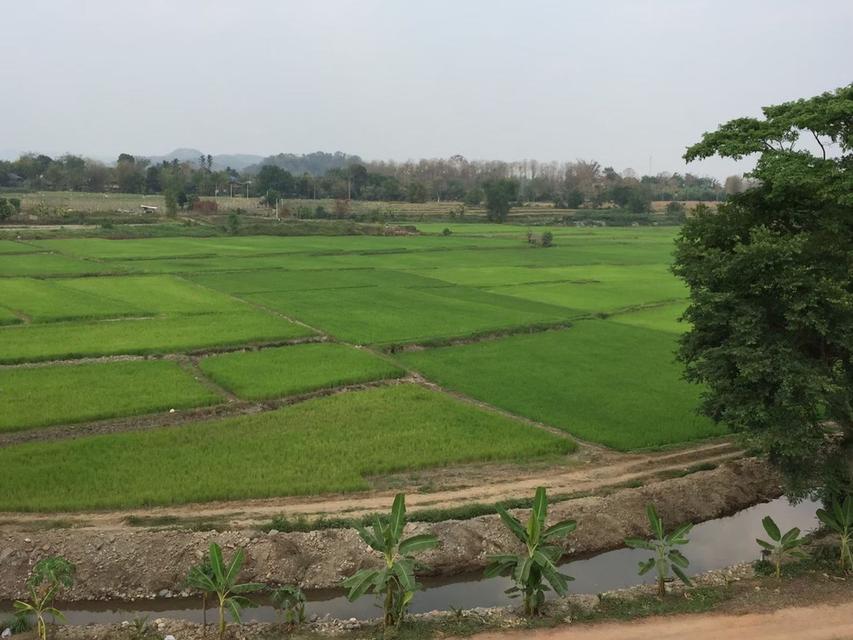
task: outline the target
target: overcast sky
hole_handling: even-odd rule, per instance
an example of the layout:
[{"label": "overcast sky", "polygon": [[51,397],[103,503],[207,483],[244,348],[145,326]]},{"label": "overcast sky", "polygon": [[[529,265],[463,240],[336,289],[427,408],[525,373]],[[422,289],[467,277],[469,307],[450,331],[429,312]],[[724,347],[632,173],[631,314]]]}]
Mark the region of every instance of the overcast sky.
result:
[{"label": "overcast sky", "polygon": [[27,150],[112,157],[120,153],[163,154],[177,147],[195,147],[206,153],[295,153],[342,150],[369,159],[404,159],[461,154],[471,159],[597,160],[620,171],[630,167],[639,172],[690,171],[720,176],[747,168],[716,160],[684,166],[683,148],[728,118],[758,114],[761,105],[810,96],[853,81],[853,0],[652,0],[601,1],[403,0],[131,0],[0,0],[4,26],[0,44],[0,151]]}]

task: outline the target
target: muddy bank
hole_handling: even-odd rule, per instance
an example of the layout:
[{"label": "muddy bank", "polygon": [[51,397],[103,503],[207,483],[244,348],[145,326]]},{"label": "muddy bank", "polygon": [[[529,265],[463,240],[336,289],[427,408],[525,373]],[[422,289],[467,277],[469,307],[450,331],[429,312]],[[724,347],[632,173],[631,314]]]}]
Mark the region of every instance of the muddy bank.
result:
[{"label": "muddy bank", "polygon": [[[243,577],[247,580],[274,583],[296,583],[306,589],[334,587],[359,568],[378,564],[379,558],[371,553],[353,530],[329,530],[300,533],[260,533],[252,531],[210,532],[131,530],[101,531],[58,529],[46,531],[0,535],[0,600],[22,596],[27,572],[38,559],[50,555],[64,555],[78,566],[76,585],[63,599],[82,600],[150,598],[180,592],[189,567],[200,560],[211,541],[217,541],[227,550],[244,547],[248,555]],[[605,497],[582,498],[553,505],[551,516],[555,519],[571,517],[578,521],[577,531],[566,540],[566,550],[571,555],[596,553],[619,547],[625,537],[646,533],[645,505],[653,501],[665,522],[700,521],[725,515],[759,502],[774,498],[781,494],[778,478],[760,460],[748,459],[725,463],[716,469],[621,491]],[[516,543],[495,515],[470,520],[410,525],[410,533],[433,531],[442,541],[441,547],[422,556],[434,575],[451,575],[484,568],[489,554],[516,549]]]}]

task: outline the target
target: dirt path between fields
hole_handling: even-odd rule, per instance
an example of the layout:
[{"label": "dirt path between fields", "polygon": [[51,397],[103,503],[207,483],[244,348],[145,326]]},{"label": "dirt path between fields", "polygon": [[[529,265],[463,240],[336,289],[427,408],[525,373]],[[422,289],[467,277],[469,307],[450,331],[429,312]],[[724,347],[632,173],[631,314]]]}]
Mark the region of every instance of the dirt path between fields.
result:
[{"label": "dirt path between fields", "polygon": [[[62,554],[77,566],[77,579],[68,600],[129,599],[179,591],[190,567],[200,561],[212,540],[229,550],[246,549],[246,561],[241,580],[294,584],[306,588],[332,588],[362,567],[378,567],[384,560],[361,541],[353,528],[284,533],[251,530],[205,531],[124,528],[58,528],[24,531],[4,531],[0,536],[0,600],[21,597],[30,567],[41,557]],[[718,468],[615,492],[611,495],[582,497],[553,504],[549,516],[553,520],[572,518],[578,522],[577,530],[563,543],[569,557],[596,553],[620,547],[627,536],[647,535],[646,506],[653,501],[665,522],[698,522],[726,515],[781,495],[780,481],[767,465],[753,458],[722,463]],[[423,553],[422,561],[432,575],[451,575],[482,570],[491,554],[518,551],[518,542],[495,514],[463,520],[451,520],[435,523],[414,522],[406,526],[407,535],[430,532],[440,538],[440,547]],[[525,510],[514,510],[525,519]]]},{"label": "dirt path between fields", "polygon": [[681,640],[688,637],[692,640],[748,639],[753,640],[840,640],[853,638],[853,602],[834,606],[825,605],[787,608],[767,613],[749,613],[740,615],[702,614],[681,615],[668,617],[654,617],[640,620],[589,625],[571,625],[545,630],[527,630],[512,632],[491,632],[472,636],[478,640],[513,640],[518,639],[547,640]]}]

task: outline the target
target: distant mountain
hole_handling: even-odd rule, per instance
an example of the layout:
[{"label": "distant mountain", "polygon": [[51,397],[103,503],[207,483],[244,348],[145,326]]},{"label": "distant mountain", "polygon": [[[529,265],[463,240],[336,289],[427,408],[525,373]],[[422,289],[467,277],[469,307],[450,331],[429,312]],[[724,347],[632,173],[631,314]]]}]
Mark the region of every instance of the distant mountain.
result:
[{"label": "distant mountain", "polygon": [[[212,164],[214,170],[220,170],[230,167],[236,170],[241,171],[252,165],[256,164],[263,161],[263,156],[247,154],[217,154],[212,156]],[[187,162],[198,166],[200,157],[205,154],[200,150],[191,148],[179,148],[167,154],[159,156],[145,156],[153,164],[158,164],[164,161],[169,162],[176,160],[181,163]]]},{"label": "distant mountain", "polygon": [[318,151],[313,153],[299,155],[288,153],[282,153],[264,158],[259,163],[246,167],[246,173],[257,173],[263,165],[275,165],[295,175],[300,175],[307,173],[316,176],[321,176],[331,169],[342,168],[354,163],[361,163],[362,159],[358,156],[344,153],[339,151],[332,153]]}]

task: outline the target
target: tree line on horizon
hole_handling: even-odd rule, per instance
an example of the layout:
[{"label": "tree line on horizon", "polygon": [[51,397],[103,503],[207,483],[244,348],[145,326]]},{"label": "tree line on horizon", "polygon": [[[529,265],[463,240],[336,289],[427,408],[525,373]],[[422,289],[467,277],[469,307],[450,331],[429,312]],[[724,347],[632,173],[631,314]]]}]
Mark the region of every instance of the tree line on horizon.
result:
[{"label": "tree line on horizon", "polygon": [[492,161],[470,161],[459,155],[446,159],[424,159],[417,161],[363,161],[357,156],[319,152],[302,156],[279,154],[241,172],[231,168],[214,169],[212,155],[201,155],[196,162],[164,161],[157,163],[122,152],[113,166],[70,153],[54,159],[45,155],[25,154],[13,161],[0,161],[0,188],[26,190],[58,190],[172,195],[179,202],[201,197],[236,195],[264,198],[271,202],[278,198],[287,198],[422,202],[435,201],[458,201],[474,207],[486,201],[490,190],[500,189],[513,203],[552,203],[559,208],[596,208],[613,205],[637,213],[648,211],[652,201],[721,201],[744,190],[744,180],[732,175],[722,184],[712,177],[675,173],[640,176],[629,168],[620,173],[595,161],[554,162],[542,163],[530,159],[516,162]]}]

